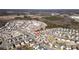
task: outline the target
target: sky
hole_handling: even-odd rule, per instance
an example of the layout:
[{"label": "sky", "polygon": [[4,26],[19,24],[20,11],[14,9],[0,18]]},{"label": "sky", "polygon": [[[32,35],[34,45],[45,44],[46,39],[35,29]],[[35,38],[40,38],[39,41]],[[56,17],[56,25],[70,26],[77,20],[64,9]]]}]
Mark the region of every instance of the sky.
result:
[{"label": "sky", "polygon": [[79,9],[78,4],[79,6],[79,0],[0,0],[0,9],[18,9],[16,8],[21,9]]}]

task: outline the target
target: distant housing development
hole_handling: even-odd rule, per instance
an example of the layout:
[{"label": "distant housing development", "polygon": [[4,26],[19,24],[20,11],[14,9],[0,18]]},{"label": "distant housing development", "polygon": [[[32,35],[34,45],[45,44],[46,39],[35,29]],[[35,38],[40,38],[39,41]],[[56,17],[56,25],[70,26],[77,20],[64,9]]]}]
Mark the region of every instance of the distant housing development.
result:
[{"label": "distant housing development", "polygon": [[79,30],[71,29],[63,28],[59,28],[45,29],[47,25],[48,24],[46,24],[43,22],[38,21],[34,20],[26,20],[28,21],[24,20],[14,20],[16,21],[11,21],[6,24],[5,26],[0,29],[0,48],[7,49],[18,49],[24,47],[22,46],[26,46],[30,48],[30,49],[39,50],[55,50],[59,49],[64,50],[70,50],[79,49]]},{"label": "distant housing development", "polygon": [[69,17],[76,20],[74,21],[78,21],[79,23],[79,16],[71,16]]},{"label": "distant housing development", "polygon": [[79,50],[79,10],[74,10],[70,9],[66,10],[62,9],[30,9],[32,10],[28,9],[0,9],[0,50]]}]

